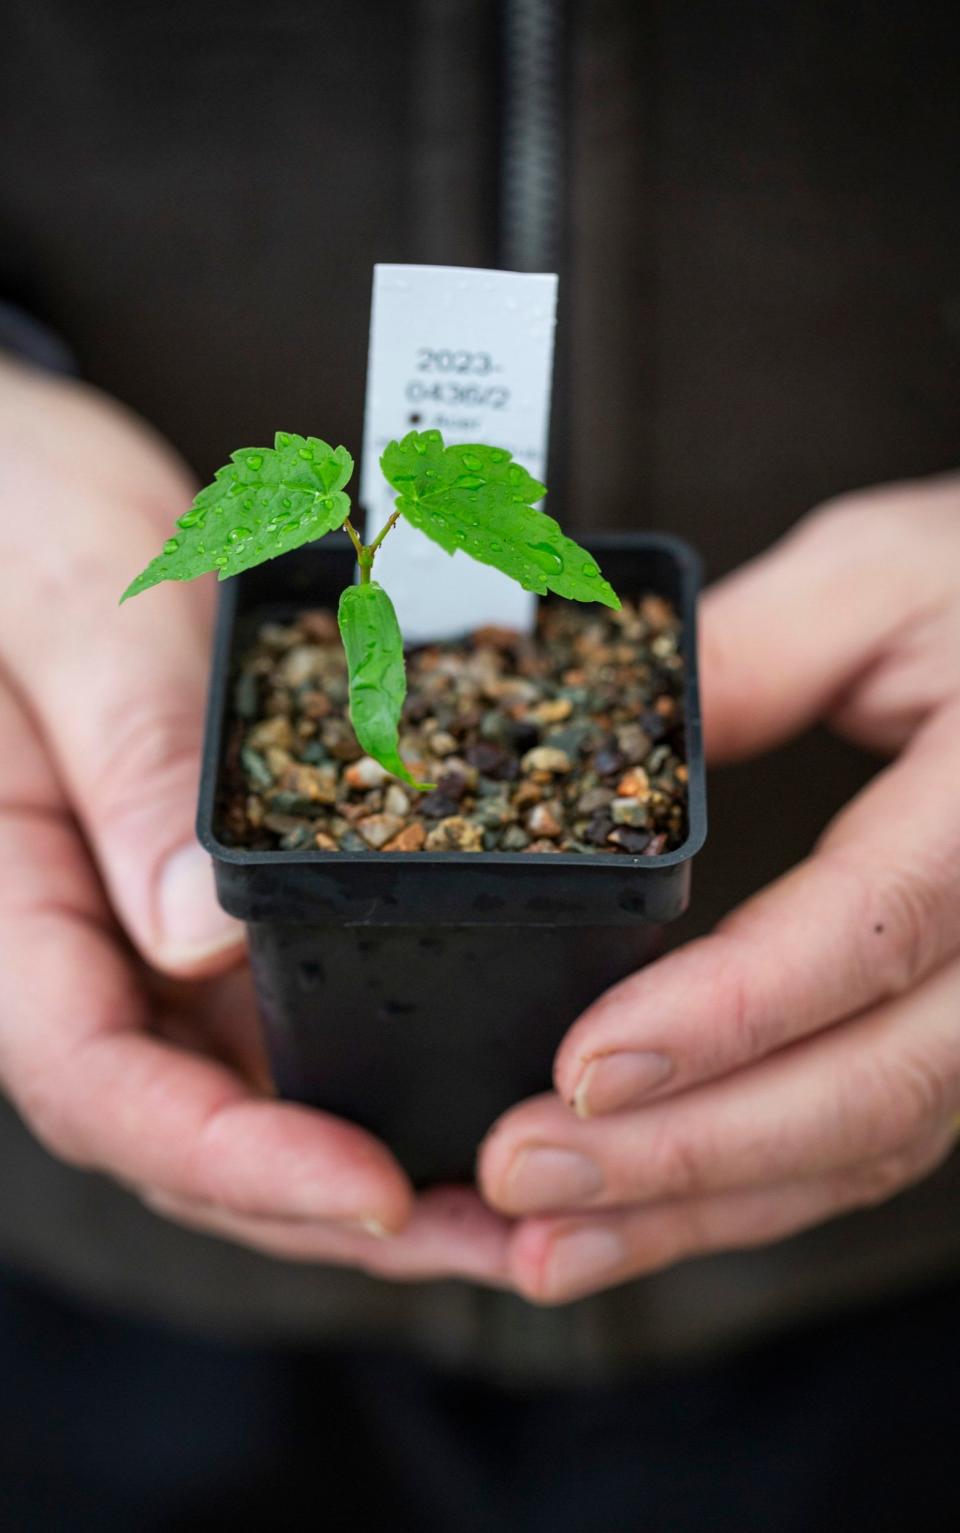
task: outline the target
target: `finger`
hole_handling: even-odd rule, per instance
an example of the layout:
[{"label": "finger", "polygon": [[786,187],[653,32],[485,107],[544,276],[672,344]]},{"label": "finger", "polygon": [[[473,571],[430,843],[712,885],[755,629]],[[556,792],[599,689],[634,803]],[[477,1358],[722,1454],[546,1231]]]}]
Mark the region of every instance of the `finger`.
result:
[{"label": "finger", "polygon": [[[38,802],[33,812],[0,813],[0,1034],[0,1082],[47,1147],[68,1160],[246,1213],[374,1221],[391,1229],[403,1225],[412,1201],[408,1181],[384,1148],[360,1130],[305,1108],[262,1099],[224,1066],[192,1056],[143,1033],[148,1023],[144,996],[117,945],[102,897],[71,823],[51,804]],[[37,740],[8,694],[0,717],[15,759],[38,760]]]},{"label": "finger", "polygon": [[[154,1185],[174,1195],[207,1202],[236,1214],[297,1219],[326,1219],[398,1230],[405,1223],[412,1200],[408,1181],[385,1149],[361,1129],[308,1108],[257,1097],[228,1069],[130,1029],[137,1018],[136,998],[130,996],[107,940],[52,919],[21,935],[54,944],[75,997],[86,993],[82,1037],[61,1053],[48,1016],[71,1005],[61,982],[34,984],[29,1016],[24,1005],[9,1007],[10,992],[22,994],[24,974],[13,970],[4,985],[5,1016],[0,1051],[4,1086],[36,1135],[57,1156],[79,1166]],[[41,1034],[33,1043],[21,1031],[32,1024]],[[4,943],[0,950],[9,969],[11,956]],[[98,995],[89,995],[95,973]]]},{"label": "finger", "polygon": [[830,827],[812,857],[742,906],[713,933],[632,976],[607,993],[580,1018],[563,1041],[554,1066],[557,1090],[583,1117],[618,1110],[728,1072],[912,986],[960,947],[960,822],[956,787],[960,763],[960,718],[955,710],[930,723],[907,752],[875,779]]},{"label": "finger", "polygon": [[[950,572],[949,546],[960,548],[957,531],[960,483],[954,475],[915,484],[875,489],[850,496],[809,517],[771,549],[714,586],[702,599],[700,623],[704,728],[708,755],[715,761],[735,759],[763,751],[831,712],[856,680],[881,659],[894,634],[911,632],[942,604]],[[944,550],[942,569],[929,559],[929,541],[905,535],[920,514],[936,527]]]},{"label": "finger", "polygon": [[578,1120],[555,1095],[536,1098],[504,1115],[481,1147],[479,1172],[482,1191],[492,1205],[507,1214],[612,1206],[721,1191],[813,1176],[891,1153],[949,1119],[960,1103],[960,1052],[956,1022],[960,993],[960,960],[953,960],[910,994],[737,1073],[648,1107],[585,1121]]},{"label": "finger", "polygon": [[[211,592],[173,584],[119,610],[117,598],[133,574],[156,552],[157,518],[153,507],[129,501],[111,503],[79,482],[72,490],[68,516],[59,504],[33,505],[35,514],[57,530],[57,556],[39,560],[33,542],[14,526],[0,613],[0,656],[39,723],[61,779],[93,849],[113,905],[136,944],[149,962],[173,972],[208,970],[235,957],[243,931],[216,903],[209,860],[196,843],[193,827],[199,766]],[[171,523],[183,506],[178,480],[152,489],[166,499]],[[32,504],[30,483],[4,487],[10,495]]]},{"label": "finger", "polygon": [[658,1271],[686,1258],[731,1250],[743,1250],[777,1241],[842,1214],[883,1202],[932,1171],[945,1159],[955,1145],[955,1131],[942,1128],[898,1153],[813,1180],[785,1182],[752,1190],[663,1203],[630,1210],[616,1217],[528,1219],[517,1227],[509,1245],[508,1267],[513,1282],[522,1295],[538,1303],[558,1304]]},{"label": "finger", "polygon": [[217,1235],[288,1261],[348,1265],[396,1282],[457,1277],[504,1287],[509,1223],[489,1210],[469,1188],[433,1188],[418,1199],[401,1234],[390,1236],[378,1228],[364,1229],[302,1221],[245,1218],[215,1207],[148,1190],[141,1193],[147,1206],[163,1216],[207,1234]]}]

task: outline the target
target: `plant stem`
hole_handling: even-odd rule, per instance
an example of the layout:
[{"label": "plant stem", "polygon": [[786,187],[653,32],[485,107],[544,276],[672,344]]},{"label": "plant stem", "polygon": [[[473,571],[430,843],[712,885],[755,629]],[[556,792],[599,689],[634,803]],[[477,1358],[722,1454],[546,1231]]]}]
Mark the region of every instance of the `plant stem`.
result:
[{"label": "plant stem", "polygon": [[348,518],[344,524],[345,529],[354,547],[357,554],[358,561],[362,561],[364,551],[364,546],[360,538]]},{"label": "plant stem", "polygon": [[370,584],[372,566],[375,555],[387,534],[397,522],[400,512],[395,510],[372,543],[368,545],[364,544],[348,519],[344,525],[356,551],[360,575],[360,584]]},{"label": "plant stem", "polygon": [[369,546],[369,551],[371,556],[376,553],[386,536],[396,524],[400,515],[400,510],[395,510],[391,515],[379,534]]}]

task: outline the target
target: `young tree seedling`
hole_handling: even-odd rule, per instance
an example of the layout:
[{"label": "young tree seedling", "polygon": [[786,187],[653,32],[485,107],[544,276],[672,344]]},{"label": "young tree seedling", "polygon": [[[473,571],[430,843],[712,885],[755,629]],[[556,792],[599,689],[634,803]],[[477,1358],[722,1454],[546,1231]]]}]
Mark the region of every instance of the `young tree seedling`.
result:
[{"label": "young tree seedling", "polygon": [[339,598],[338,621],[348,666],[350,719],[361,747],[388,771],[422,792],[431,785],[417,783],[399,756],[399,728],[406,687],[402,638],[392,601],[371,575],[378,549],[401,517],[452,555],[459,551],[517,580],[525,590],[620,608],[620,601],[593,558],[535,505],[547,491],[504,449],[481,444],[446,446],[439,431],[412,432],[388,445],[379,462],[386,480],[398,492],[394,510],[380,533],[366,545],[350,522],[350,499],[344,491],[354,468],[350,453],[316,438],[278,431],[273,448],[241,448],[196,497],[161,552],[124,592],[121,602],[165,580],[187,580],[215,569],[222,580],[344,527],[356,549],[360,583],[347,587]]}]

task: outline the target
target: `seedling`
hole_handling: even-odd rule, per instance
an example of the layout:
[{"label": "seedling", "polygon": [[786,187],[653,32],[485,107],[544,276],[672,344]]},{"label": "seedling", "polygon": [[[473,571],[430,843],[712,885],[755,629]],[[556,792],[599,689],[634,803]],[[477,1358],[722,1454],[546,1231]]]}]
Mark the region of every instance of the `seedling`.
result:
[{"label": "seedling", "polygon": [[399,726],[406,688],[402,638],[393,604],[385,590],[370,578],[377,552],[401,517],[452,555],[459,551],[516,579],[525,590],[620,608],[620,601],[591,556],[563,533],[557,522],[534,505],[547,491],[505,449],[484,445],[446,446],[439,431],[412,432],[388,445],[379,462],[387,482],[398,492],[394,510],[380,533],[366,545],[349,520],[350,500],[344,489],[354,469],[350,453],[316,438],[278,431],[273,448],[241,448],[197,496],[161,552],[127,588],[121,602],[165,580],[187,580],[215,569],[222,580],[344,527],[356,547],[360,582],[345,589],[339,599],[338,620],[348,666],[350,718],[361,747],[388,771],[421,791],[431,785],[417,783],[399,756]]}]

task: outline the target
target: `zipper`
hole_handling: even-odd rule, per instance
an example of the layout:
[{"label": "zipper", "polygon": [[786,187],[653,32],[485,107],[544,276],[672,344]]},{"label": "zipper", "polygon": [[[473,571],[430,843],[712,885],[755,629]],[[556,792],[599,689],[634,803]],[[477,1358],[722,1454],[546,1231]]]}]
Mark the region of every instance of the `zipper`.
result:
[{"label": "zipper", "polygon": [[517,271],[555,271],[560,263],[563,219],[565,153],[563,100],[564,0],[502,0],[502,62],[503,90],[501,159],[500,266]]}]

